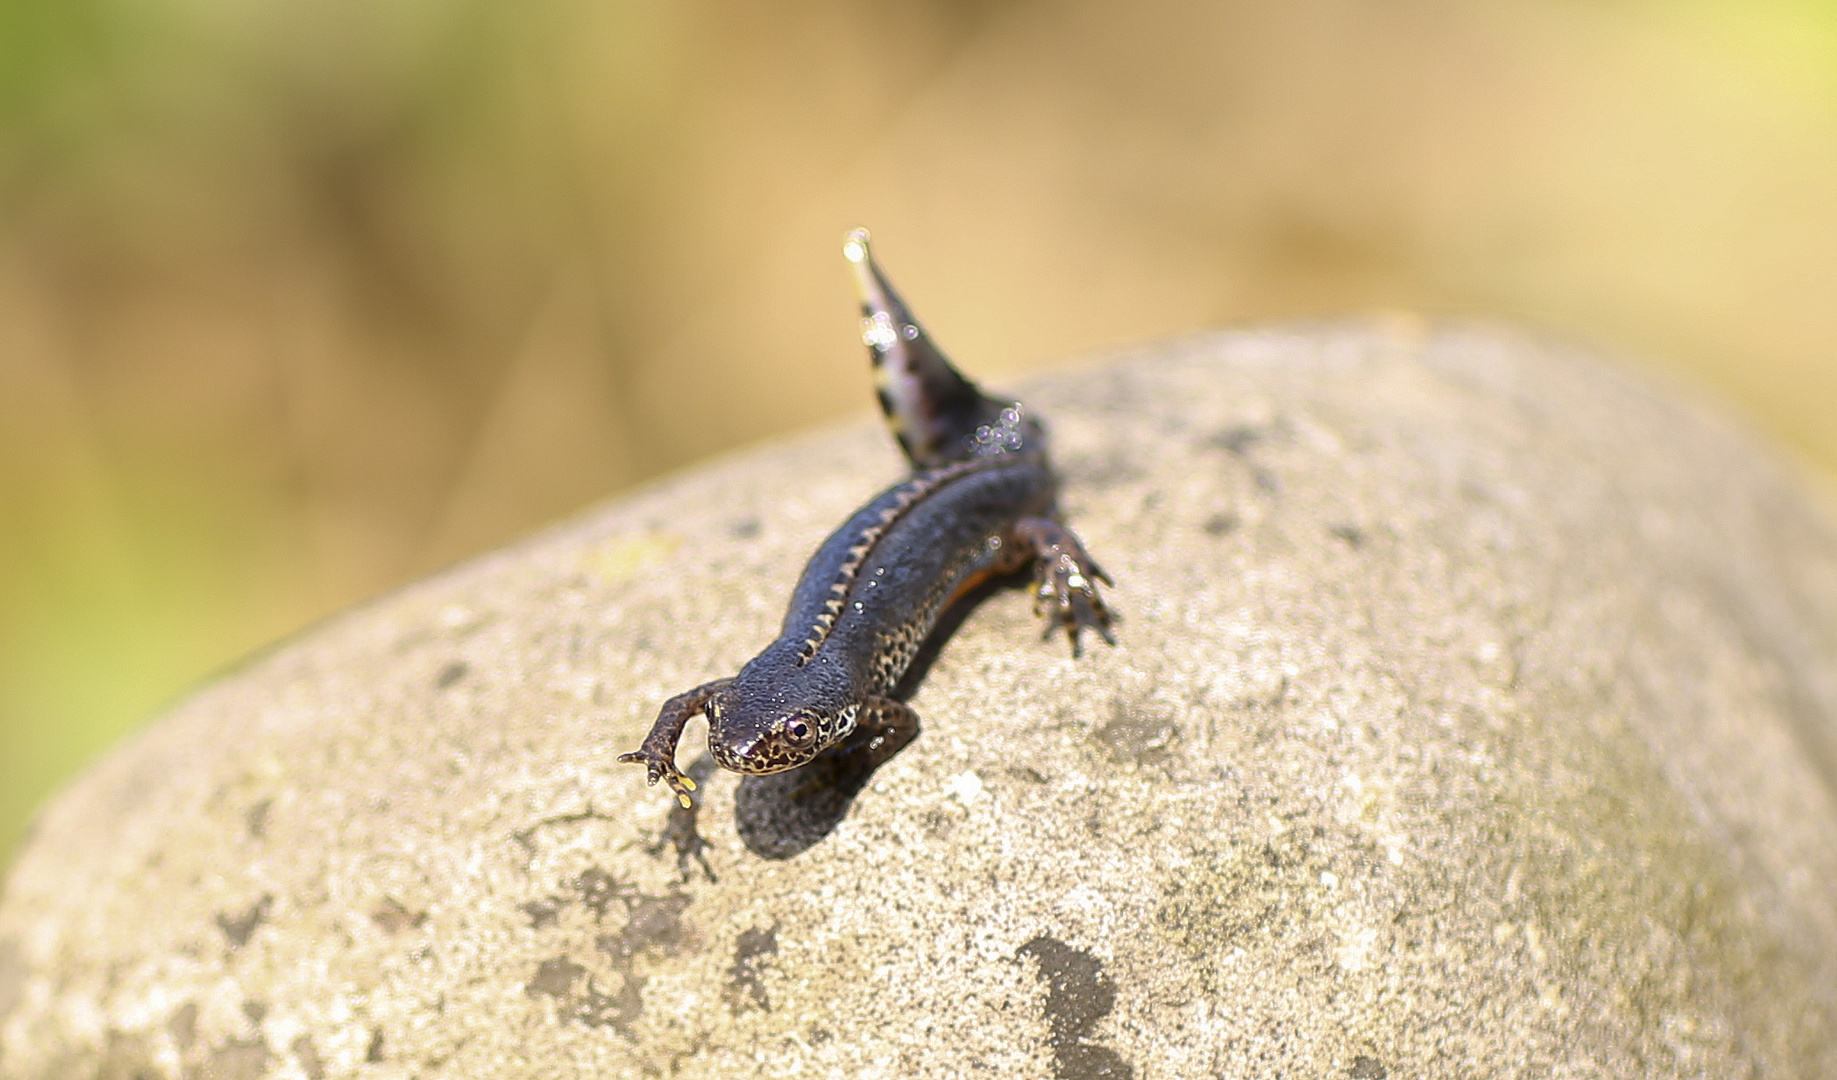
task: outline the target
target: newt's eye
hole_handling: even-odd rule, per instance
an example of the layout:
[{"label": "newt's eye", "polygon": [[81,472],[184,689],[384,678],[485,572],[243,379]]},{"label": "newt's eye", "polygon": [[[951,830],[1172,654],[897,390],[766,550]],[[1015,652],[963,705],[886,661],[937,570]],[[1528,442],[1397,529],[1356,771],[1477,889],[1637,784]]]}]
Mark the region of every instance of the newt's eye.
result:
[{"label": "newt's eye", "polygon": [[795,717],[788,721],[784,729],[787,737],[793,742],[800,744],[810,740],[814,733],[814,728],[805,718]]}]

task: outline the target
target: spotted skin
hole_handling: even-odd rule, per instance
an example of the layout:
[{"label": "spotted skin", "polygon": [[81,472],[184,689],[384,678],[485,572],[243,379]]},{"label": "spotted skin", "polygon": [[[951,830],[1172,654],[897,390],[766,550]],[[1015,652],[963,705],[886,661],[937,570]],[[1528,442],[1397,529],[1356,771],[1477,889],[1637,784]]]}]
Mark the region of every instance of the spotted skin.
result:
[{"label": "spotted skin", "polygon": [[914,468],[913,475],[878,494],[828,537],[809,561],[794,591],[778,638],[733,677],[715,680],[669,699],[639,749],[619,759],[645,765],[650,783],[665,780],[686,808],[696,784],[675,766],[676,748],[688,720],[699,712],[708,716],[710,753],[721,766],[740,773],[767,774],[797,768],[865,728],[868,767],[878,766],[917,735],[920,722],[911,708],[891,696],[946,608],[989,578],[1036,567],[1036,608],[1046,619],[1048,634],[1062,629],[1077,654],[1080,630],[1090,628],[1112,645],[1111,616],[1096,586],[1106,576],[1056,514],[1057,481],[1047,459],[1045,428],[1017,402],[986,396],[947,362],[873,263],[864,231],[848,236],[844,252],[856,269],[864,303],[863,337],[874,363],[886,419]]}]

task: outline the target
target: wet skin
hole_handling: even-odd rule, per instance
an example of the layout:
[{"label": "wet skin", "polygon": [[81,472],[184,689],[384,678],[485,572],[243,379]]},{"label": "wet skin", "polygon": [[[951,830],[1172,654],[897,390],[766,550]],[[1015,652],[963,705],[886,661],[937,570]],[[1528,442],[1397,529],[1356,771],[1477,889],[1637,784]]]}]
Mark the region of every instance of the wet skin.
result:
[{"label": "wet skin", "polygon": [[709,751],[721,766],[740,773],[767,774],[793,769],[851,738],[871,771],[918,734],[918,718],[910,707],[890,695],[950,603],[990,578],[1034,565],[1036,605],[1051,631],[1062,627],[1076,654],[1080,629],[1090,628],[1112,644],[1111,619],[1096,584],[1110,581],[1059,519],[1045,431],[1020,403],[985,395],[952,366],[917,323],[872,259],[865,231],[855,230],[843,246],[862,288],[863,336],[874,364],[883,413],[914,469],[912,476],[877,495],[824,541],[799,577],[779,637],[733,677],[714,680],[669,699],[639,749],[619,759],[645,765],[651,784],[663,779],[687,808],[696,785],[675,766],[676,746],[689,719],[701,712],[709,719]]}]

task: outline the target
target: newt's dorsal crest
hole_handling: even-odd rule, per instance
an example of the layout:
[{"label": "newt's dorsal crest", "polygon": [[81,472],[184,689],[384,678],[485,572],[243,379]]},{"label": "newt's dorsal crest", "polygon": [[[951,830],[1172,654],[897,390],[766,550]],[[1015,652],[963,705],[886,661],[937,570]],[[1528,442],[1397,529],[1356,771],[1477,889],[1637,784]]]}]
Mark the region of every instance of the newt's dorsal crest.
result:
[{"label": "newt's dorsal crest", "polygon": [[986,433],[980,441],[977,432],[1017,428],[1021,421],[1016,403],[986,396],[948,361],[894,290],[874,260],[867,230],[858,228],[846,235],[843,251],[856,273],[862,308],[862,337],[874,364],[878,398],[890,428],[915,469],[925,469],[988,454],[991,449]]}]

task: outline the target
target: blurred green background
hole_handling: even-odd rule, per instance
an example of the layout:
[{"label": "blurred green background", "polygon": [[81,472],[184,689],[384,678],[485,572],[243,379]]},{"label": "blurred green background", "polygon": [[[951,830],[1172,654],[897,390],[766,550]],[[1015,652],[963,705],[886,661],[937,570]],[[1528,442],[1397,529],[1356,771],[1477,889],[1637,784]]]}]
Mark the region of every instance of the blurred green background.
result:
[{"label": "blurred green background", "polygon": [[936,334],[978,375],[1001,378],[1111,343],[1244,319],[1379,307],[1499,314],[1608,344],[1718,394],[1804,461],[1837,470],[1837,4],[1829,0],[1432,0],[1244,2],[1051,0],[805,0],[779,5],[683,0],[0,0],[0,862],[52,786],[190,683],[301,624],[665,471],[734,445],[866,407],[870,400],[838,238],[860,222]]}]

